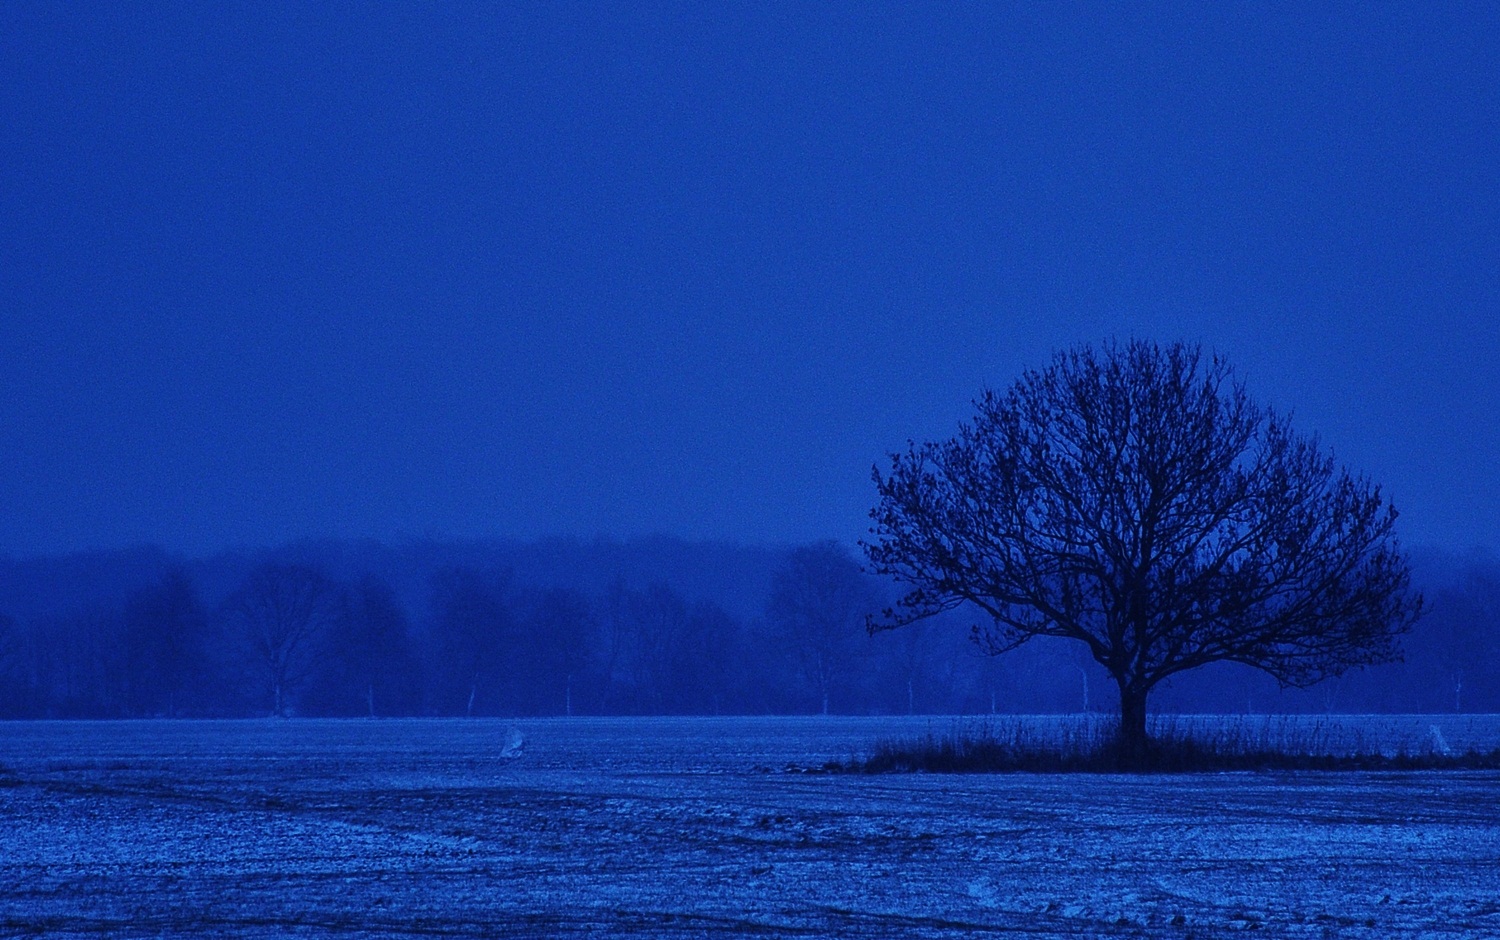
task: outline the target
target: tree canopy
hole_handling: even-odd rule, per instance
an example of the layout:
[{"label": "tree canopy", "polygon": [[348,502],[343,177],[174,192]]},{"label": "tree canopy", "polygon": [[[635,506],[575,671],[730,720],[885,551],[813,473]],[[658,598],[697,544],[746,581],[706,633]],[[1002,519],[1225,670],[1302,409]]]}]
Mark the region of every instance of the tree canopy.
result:
[{"label": "tree canopy", "polygon": [[1146,753],[1146,694],[1169,676],[1216,662],[1238,662],[1266,671],[1286,685],[1305,686],[1355,667],[1398,659],[1397,637],[1418,617],[1422,600],[1409,589],[1409,567],[1393,533],[1397,514],[1376,486],[1340,467],[1315,438],[1296,434],[1285,417],[1252,401],[1226,361],[1193,345],[1136,341],[1063,351],[1044,369],[1027,371],[1006,393],[985,392],[955,438],[893,454],[888,472],[874,471],[879,498],[866,551],[876,572],[893,577],[910,589],[897,605],[870,621],[871,630],[894,628],[968,604],[988,615],[974,636],[991,653],[1003,653],[1039,636],[1080,640],[1120,687],[1122,744],[1129,754]]}]

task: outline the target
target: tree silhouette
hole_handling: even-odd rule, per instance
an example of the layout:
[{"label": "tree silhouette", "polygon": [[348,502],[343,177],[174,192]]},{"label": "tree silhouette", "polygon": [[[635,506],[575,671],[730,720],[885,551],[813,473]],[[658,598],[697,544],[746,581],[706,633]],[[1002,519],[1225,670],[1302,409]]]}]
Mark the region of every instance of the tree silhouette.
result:
[{"label": "tree silhouette", "polygon": [[368,573],[343,593],[342,601],[321,645],[319,672],[310,701],[327,714],[378,716],[414,714],[420,703],[420,665],[406,613],[388,582]]},{"label": "tree silhouette", "polygon": [[128,598],[123,611],[123,629],[133,714],[175,716],[196,682],[199,686],[207,670],[207,617],[190,575],[183,568],[174,568],[165,573],[157,583],[138,590]]},{"label": "tree silhouette", "polygon": [[834,541],[825,541],[792,549],[783,565],[775,571],[765,619],[782,645],[795,656],[803,677],[817,695],[823,714],[829,714],[832,692],[862,650],[855,644],[862,639],[861,626],[879,603],[874,588],[850,552]]},{"label": "tree silhouette", "polygon": [[1460,581],[1437,591],[1424,621],[1425,655],[1418,657],[1419,664],[1427,667],[1422,673],[1425,687],[1440,698],[1423,703],[1428,707],[1449,708],[1455,712],[1482,710],[1493,707],[1496,679],[1500,672],[1496,654],[1500,651],[1500,639],[1496,629],[1500,622],[1500,567],[1471,561]]},{"label": "tree silhouette", "polygon": [[893,454],[889,474],[874,473],[879,498],[867,553],[875,569],[911,586],[899,605],[869,622],[872,630],[897,627],[967,604],[981,609],[990,621],[974,633],[989,653],[1003,653],[1041,635],[1080,640],[1119,685],[1121,759],[1134,763],[1147,759],[1146,702],[1151,689],[1172,675],[1218,661],[1238,662],[1264,670],[1286,685],[1305,686],[1353,667],[1397,659],[1396,639],[1418,616],[1422,601],[1409,590],[1409,566],[1393,535],[1396,514],[1375,486],[1337,467],[1315,440],[1295,434],[1282,416],[1252,402],[1226,362],[1191,345],[1138,342],[1061,352],[1046,369],[1027,371],[1007,393],[986,392],[956,437]]},{"label": "tree silhouette", "polygon": [[513,700],[518,711],[527,714],[574,714],[576,691],[590,664],[594,626],[593,615],[587,597],[573,589],[557,587],[523,592],[520,600],[522,628],[512,656],[516,660],[518,679]]},{"label": "tree silhouette", "polygon": [[273,716],[286,716],[290,703],[289,698],[312,673],[318,641],[339,612],[339,595],[335,585],[318,569],[307,565],[266,563],[253,570],[227,603],[228,616],[240,627],[262,676]]},{"label": "tree silhouette", "polygon": [[685,598],[664,582],[652,582],[642,592],[629,591],[626,596],[627,638],[626,658],[628,682],[633,691],[637,709],[646,713],[662,713],[667,710],[674,681],[674,667],[678,661],[689,625],[689,608]]},{"label": "tree silhouette", "polygon": [[22,648],[20,631],[14,618],[4,613],[0,613],[0,715],[10,716],[21,710],[22,701],[21,652]]},{"label": "tree silhouette", "polygon": [[433,622],[431,640],[438,714],[476,715],[476,710],[492,710],[495,703],[483,701],[487,692],[492,698],[502,682],[513,675],[514,665],[505,654],[514,643],[516,626],[510,600],[511,590],[509,572],[469,567],[458,567],[437,571],[432,578]]}]

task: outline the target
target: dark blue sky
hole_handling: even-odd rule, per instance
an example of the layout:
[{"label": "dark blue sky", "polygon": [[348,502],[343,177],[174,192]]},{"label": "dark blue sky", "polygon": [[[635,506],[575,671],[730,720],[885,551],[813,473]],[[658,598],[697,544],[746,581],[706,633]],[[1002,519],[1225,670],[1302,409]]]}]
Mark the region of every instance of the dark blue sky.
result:
[{"label": "dark blue sky", "polygon": [[1117,336],[1200,340],[1229,355],[1259,398],[1281,406],[1395,498],[1408,544],[1500,544],[1500,14],[1433,4],[1201,5],[1122,12],[1120,5],[862,4],[279,4],[46,4],[0,5],[0,551],[22,554],[153,541],[189,552],[309,536],[674,534],[758,542],[861,537],[873,496],[869,467],[909,439],[948,437],[983,385],[1004,386],[1059,346]]}]

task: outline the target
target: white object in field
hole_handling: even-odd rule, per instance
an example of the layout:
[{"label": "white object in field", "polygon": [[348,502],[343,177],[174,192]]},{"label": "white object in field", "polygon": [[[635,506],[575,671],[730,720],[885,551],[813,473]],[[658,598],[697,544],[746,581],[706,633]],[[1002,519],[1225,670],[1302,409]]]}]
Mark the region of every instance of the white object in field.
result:
[{"label": "white object in field", "polygon": [[500,753],[500,757],[510,759],[519,757],[524,749],[526,740],[519,730],[513,727],[506,730],[505,741]]},{"label": "white object in field", "polygon": [[505,743],[499,750],[499,757],[520,757],[520,752],[526,749],[526,739],[518,729],[505,729]]},{"label": "white object in field", "polygon": [[1446,756],[1450,754],[1450,749],[1437,725],[1433,723],[1430,727],[1433,740],[1434,749],[1438,752]]},{"label": "white object in field", "polygon": [[526,739],[519,729],[510,728],[505,730],[505,744],[499,748],[499,756],[509,759],[513,757],[520,757],[520,752],[526,749]]}]

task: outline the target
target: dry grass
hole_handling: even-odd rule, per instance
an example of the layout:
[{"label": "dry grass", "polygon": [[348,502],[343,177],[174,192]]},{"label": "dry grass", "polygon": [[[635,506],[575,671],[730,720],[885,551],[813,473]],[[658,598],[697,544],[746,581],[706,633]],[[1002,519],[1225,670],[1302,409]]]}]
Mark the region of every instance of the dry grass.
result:
[{"label": "dry grass", "polygon": [[948,730],[905,739],[887,739],[876,742],[869,755],[842,766],[844,771],[870,773],[915,772],[954,773],[1014,772],[1111,773],[1123,770],[1166,773],[1287,770],[1391,770],[1500,769],[1500,749],[1451,751],[1434,725],[1428,738],[1395,739],[1339,721],[1291,717],[1161,716],[1150,722],[1151,746],[1145,762],[1126,761],[1117,743],[1117,722],[1100,716],[1075,717],[994,719],[956,724]]}]

